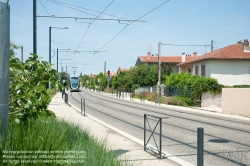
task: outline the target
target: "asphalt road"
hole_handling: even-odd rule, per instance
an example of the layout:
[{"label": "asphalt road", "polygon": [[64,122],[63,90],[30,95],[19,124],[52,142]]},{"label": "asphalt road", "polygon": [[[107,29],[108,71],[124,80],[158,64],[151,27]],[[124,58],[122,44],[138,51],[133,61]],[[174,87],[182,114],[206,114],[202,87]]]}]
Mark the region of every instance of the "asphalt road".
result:
[{"label": "asphalt road", "polygon": [[[212,115],[175,109],[170,109],[155,105],[146,105],[146,104],[119,99],[91,91],[83,89],[82,92],[69,92],[69,101],[79,109],[81,98],[85,98],[86,104],[86,112],[95,117],[139,139],[144,140],[144,114],[155,115],[153,116],[162,117],[162,146],[163,150],[192,164],[197,165],[197,128],[200,127],[204,128],[204,165],[213,166],[250,165],[250,121]],[[152,136],[149,142],[152,145],[159,145],[159,124],[155,130],[154,138]],[[147,129],[149,130],[148,123],[153,131],[158,119],[148,117]],[[147,135],[148,140],[150,133],[148,130]]]}]

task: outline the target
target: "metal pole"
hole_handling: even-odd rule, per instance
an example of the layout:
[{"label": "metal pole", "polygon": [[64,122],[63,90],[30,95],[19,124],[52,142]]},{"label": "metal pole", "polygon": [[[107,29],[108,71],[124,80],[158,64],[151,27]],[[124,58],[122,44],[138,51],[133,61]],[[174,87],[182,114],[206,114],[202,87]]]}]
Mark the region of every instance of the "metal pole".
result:
[{"label": "metal pole", "polygon": [[82,114],[82,108],[83,102],[83,98],[81,98],[81,116]]},{"label": "metal pole", "polygon": [[147,118],[146,114],[144,114],[144,152],[146,149],[146,118]]},{"label": "metal pole", "polygon": [[67,65],[66,67],[66,74],[67,72]]},{"label": "metal pole", "polygon": [[0,138],[1,144],[7,142],[8,124],[9,102],[9,81],[10,75],[9,70],[10,64],[9,66],[10,58],[10,8],[8,4],[0,2],[1,9],[0,16],[0,27],[1,25],[0,32],[0,82],[0,127],[2,131],[0,134]]},{"label": "metal pole", "polygon": [[106,60],[104,63],[104,74],[106,77]]},{"label": "metal pole", "polygon": [[23,46],[21,46],[21,61],[23,65]]},{"label": "metal pole", "polygon": [[203,128],[199,127],[198,129],[197,127],[197,141],[198,139],[197,144],[197,166],[203,166],[203,146],[204,142],[203,135],[204,131]]},{"label": "metal pole", "polygon": [[61,60],[61,74],[62,72],[62,58]]},{"label": "metal pole", "polygon": [[58,48],[57,50],[57,73],[58,71]]},{"label": "metal pole", "polygon": [[159,154],[161,159],[162,153],[162,118],[160,118],[160,146],[159,144],[160,148],[159,146],[160,150],[160,153]]},{"label": "metal pole", "polygon": [[37,17],[36,19],[37,13],[37,9],[36,11],[37,5],[37,0],[33,0],[33,53],[36,54],[37,54]]},{"label": "metal pole", "polygon": [[85,116],[85,98],[84,100],[84,118]]},{"label": "metal pole", "polygon": [[[51,65],[51,27],[49,27],[49,62]],[[57,51],[57,53],[58,53],[58,52]]]},{"label": "metal pole", "polygon": [[161,45],[161,42],[159,42],[158,45],[158,85],[161,85],[161,65],[160,61],[161,47],[160,49]]}]

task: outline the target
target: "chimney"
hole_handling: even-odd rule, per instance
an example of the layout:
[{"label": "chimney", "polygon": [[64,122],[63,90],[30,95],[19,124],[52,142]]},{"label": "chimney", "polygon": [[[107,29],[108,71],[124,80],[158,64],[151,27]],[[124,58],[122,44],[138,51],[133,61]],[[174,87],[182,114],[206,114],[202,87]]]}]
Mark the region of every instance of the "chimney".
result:
[{"label": "chimney", "polygon": [[248,39],[244,39],[243,48],[244,53],[245,51],[249,51],[249,44]]},{"label": "chimney", "polygon": [[182,62],[185,62],[186,57],[185,59],[186,56],[185,53],[182,53]]},{"label": "chimney", "polygon": [[193,57],[197,57],[197,52],[194,52],[193,55]]},{"label": "chimney", "polygon": [[147,54],[147,59],[150,59],[151,53],[149,51]]}]

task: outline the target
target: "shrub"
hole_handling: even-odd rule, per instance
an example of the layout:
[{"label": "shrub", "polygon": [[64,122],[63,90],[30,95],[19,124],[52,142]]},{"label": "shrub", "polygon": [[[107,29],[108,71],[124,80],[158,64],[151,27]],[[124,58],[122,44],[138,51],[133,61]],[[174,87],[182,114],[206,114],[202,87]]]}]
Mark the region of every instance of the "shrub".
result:
[{"label": "shrub", "polygon": [[195,100],[196,99],[200,99],[202,92],[206,92],[208,91],[216,93],[222,90],[223,85],[219,84],[217,80],[213,78],[200,77],[200,76],[193,75],[186,73],[182,73],[178,74],[172,74],[166,78],[166,86],[170,88],[171,89],[183,89],[184,91],[185,92],[181,95],[179,96],[186,97],[187,97],[188,87],[192,87],[192,94],[191,98]]},{"label": "shrub", "polygon": [[233,88],[250,88],[250,85],[234,85]]}]

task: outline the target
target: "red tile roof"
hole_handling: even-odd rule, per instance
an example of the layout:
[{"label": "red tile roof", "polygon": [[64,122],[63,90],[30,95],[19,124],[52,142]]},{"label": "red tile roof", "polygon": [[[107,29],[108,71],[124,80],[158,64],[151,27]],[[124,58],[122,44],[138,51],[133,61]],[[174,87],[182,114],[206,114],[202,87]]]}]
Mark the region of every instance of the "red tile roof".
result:
[{"label": "red tile roof", "polygon": [[96,75],[90,74],[89,77],[92,78],[96,78]]},{"label": "red tile roof", "polygon": [[215,59],[250,59],[250,52],[244,52],[243,50],[243,46],[240,44],[233,44],[235,45],[226,46],[228,47],[221,48],[212,52],[205,54],[201,56],[199,56],[188,61],[182,62],[184,63],[180,63],[176,66],[179,66],[193,62],[202,61],[200,60]]},{"label": "red tile roof", "polygon": [[[181,61],[181,56],[160,56],[160,58],[161,62],[170,63],[180,63]],[[158,56],[139,56],[139,58],[140,58],[142,62],[147,63],[157,63],[158,61]]]}]

